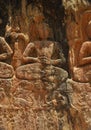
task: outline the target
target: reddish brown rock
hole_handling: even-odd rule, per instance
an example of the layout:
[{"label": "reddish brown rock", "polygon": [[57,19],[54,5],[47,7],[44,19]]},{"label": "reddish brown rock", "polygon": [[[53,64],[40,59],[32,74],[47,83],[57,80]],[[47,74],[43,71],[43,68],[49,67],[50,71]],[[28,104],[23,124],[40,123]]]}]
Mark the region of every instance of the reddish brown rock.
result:
[{"label": "reddish brown rock", "polygon": [[14,74],[14,71],[12,66],[2,62],[0,62],[0,78],[7,78],[5,79],[10,78],[12,78]]},{"label": "reddish brown rock", "polygon": [[[38,30],[40,35],[40,41],[34,41],[33,43],[29,43],[25,50],[23,54],[23,57],[24,65],[22,65],[16,69],[15,74],[16,77],[13,80],[13,87],[11,88],[12,98],[12,103],[16,109],[16,106],[19,110],[21,114],[18,113],[17,116],[19,117],[18,122],[20,118],[20,120],[22,129],[26,128],[25,127],[25,126],[31,130],[35,130],[38,128],[41,130],[46,129],[47,130],[55,129],[59,129],[59,127],[63,127],[63,130],[67,129],[70,130],[71,127],[67,121],[69,119],[67,118],[68,112],[66,112],[66,109],[68,105],[68,97],[63,93],[66,93],[66,80],[68,76],[68,74],[65,70],[61,68],[61,66],[65,61],[64,55],[63,54],[60,50],[59,45],[57,42],[49,41],[46,39],[48,35],[48,31],[49,31],[48,27],[49,26],[44,23],[40,25],[42,27]],[[26,118],[25,114],[27,115],[27,120],[28,122],[27,124],[23,124],[24,120],[26,120]],[[24,112],[23,120],[22,121],[21,115],[23,114],[23,110]],[[31,124],[28,127],[28,123]],[[15,124],[13,128],[16,128]],[[62,123],[62,126],[59,125]],[[66,125],[65,127],[65,123],[66,121]],[[43,30],[40,29],[43,28]]]},{"label": "reddish brown rock", "polygon": [[18,26],[16,27],[15,28],[7,25],[6,28],[5,38],[7,39],[11,39],[10,42],[11,42],[11,46],[13,51],[13,54],[11,64],[13,67],[15,69],[22,64],[22,55],[29,41],[28,35],[23,33],[21,33],[21,31],[19,27]]},{"label": "reddish brown rock", "polygon": [[84,83],[76,82],[71,80],[70,82],[71,82],[73,90],[72,99],[72,103],[76,111],[77,109],[78,113],[79,118],[78,118],[80,122],[80,118],[82,120],[81,123],[83,125],[87,125],[83,128],[85,128],[85,130],[90,127],[91,121],[90,116],[91,118],[91,111],[90,106],[91,108],[91,101],[90,103],[91,98],[90,100],[91,95],[90,97],[91,93],[90,95],[91,91],[91,84],[89,83]]},{"label": "reddish brown rock", "polygon": [[[74,24],[70,20],[70,24],[68,25],[67,32],[68,40],[69,40],[68,42],[70,47],[69,54],[69,62],[70,66],[71,74],[73,80],[78,81],[83,83],[84,82],[91,82],[91,43],[90,38],[91,33],[90,31],[91,25],[90,20],[91,22],[91,11],[89,10],[84,11],[81,15],[80,13],[80,18],[76,19],[78,20],[78,25],[75,21]],[[71,25],[71,29],[70,27]],[[72,30],[72,32],[70,31]],[[71,32],[71,35],[70,33]]]}]

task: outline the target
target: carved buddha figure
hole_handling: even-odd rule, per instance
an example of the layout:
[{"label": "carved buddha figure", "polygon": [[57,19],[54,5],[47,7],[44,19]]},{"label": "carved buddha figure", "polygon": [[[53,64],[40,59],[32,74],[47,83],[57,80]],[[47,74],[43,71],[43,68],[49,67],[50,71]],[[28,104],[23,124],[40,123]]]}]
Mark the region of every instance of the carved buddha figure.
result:
[{"label": "carved buddha figure", "polygon": [[73,45],[71,50],[70,53],[71,51],[70,58],[70,62],[73,60],[75,64],[73,66],[73,78],[75,81],[86,82],[91,82],[91,20],[90,20],[87,25],[85,30],[86,32],[86,34],[88,38],[87,38],[88,40],[82,43],[82,40],[77,41],[75,44],[76,45]]},{"label": "carved buddha figure", "polygon": [[61,65],[65,62],[65,59],[62,52],[61,53],[61,48],[60,48],[58,43],[57,42],[49,41],[47,39],[49,35],[49,28],[47,24],[43,23],[40,23],[37,29],[39,33],[40,38],[39,36],[40,41],[35,41],[31,43],[28,44],[23,54],[23,60],[25,65],[21,66],[16,69],[16,77],[20,79],[26,79],[31,81],[32,80],[40,80],[44,82],[49,82],[50,84],[52,83],[56,84],[62,81],[66,80],[66,79],[68,75],[66,71],[61,68],[60,69]]},{"label": "carved buddha figure", "polygon": [[7,64],[7,61],[8,63],[13,52],[12,51],[8,44],[3,37],[0,37],[0,78],[11,78],[12,77],[14,73],[13,72],[13,67],[11,65]]},{"label": "carved buddha figure", "polygon": [[12,50],[13,48],[13,55],[12,62],[11,63],[14,68],[15,69],[22,64],[22,55],[29,41],[28,36],[27,34],[21,33],[21,31],[19,27],[14,28],[10,26],[7,25],[6,28],[6,34],[5,35],[6,39],[10,39]]},{"label": "carved buddha figure", "polygon": [[88,38],[89,41],[83,42],[80,50],[79,57],[79,61],[78,66],[86,65],[90,65],[91,67],[91,21],[89,21],[87,27],[86,31]]},{"label": "carved buddha figure", "polygon": [[82,70],[83,72],[83,78],[84,76],[83,80],[84,82],[89,81],[87,82],[91,82],[91,21],[89,21],[87,26],[86,31],[88,37],[88,41],[83,42],[82,45],[80,49],[78,61],[78,67],[82,68],[81,72]]}]

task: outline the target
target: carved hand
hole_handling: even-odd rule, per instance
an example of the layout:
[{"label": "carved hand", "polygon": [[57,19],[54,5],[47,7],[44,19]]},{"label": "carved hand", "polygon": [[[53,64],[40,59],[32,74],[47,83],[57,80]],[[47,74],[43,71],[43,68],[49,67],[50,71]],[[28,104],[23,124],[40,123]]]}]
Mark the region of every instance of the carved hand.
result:
[{"label": "carved hand", "polygon": [[50,59],[46,57],[39,57],[39,61],[40,59],[41,64],[50,65],[51,63],[51,59]]}]

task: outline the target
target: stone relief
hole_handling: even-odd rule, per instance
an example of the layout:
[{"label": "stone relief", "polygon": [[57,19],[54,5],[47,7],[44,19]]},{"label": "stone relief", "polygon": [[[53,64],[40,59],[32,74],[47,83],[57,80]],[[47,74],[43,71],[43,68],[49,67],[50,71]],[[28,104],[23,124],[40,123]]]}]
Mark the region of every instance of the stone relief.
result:
[{"label": "stone relief", "polygon": [[[91,70],[90,72],[91,66],[91,54],[90,47],[91,49],[90,44],[90,37],[91,31],[90,33],[91,28],[90,30],[91,22],[90,24],[91,18],[91,11],[88,11],[84,12],[81,19],[80,19],[78,24],[77,24],[74,22],[70,23],[70,25],[68,25],[67,34],[69,41],[69,48],[70,46],[69,54],[69,58],[70,70],[72,75],[71,75],[73,80],[80,82],[84,82],[86,83],[91,82]],[[84,20],[84,19],[86,19],[85,23]],[[70,31],[69,29],[70,27]],[[74,27],[74,31],[73,29]],[[72,29],[72,33],[71,31]]]},{"label": "stone relief", "polygon": [[[42,21],[43,16],[41,22],[37,23],[35,27],[34,27],[38,34],[38,39],[33,41],[34,37],[33,38],[31,43],[30,39],[27,34],[22,33],[19,27],[14,28],[8,25],[6,26],[6,30],[5,39],[2,37],[0,37],[0,43],[1,47],[0,52],[0,129],[7,130],[20,130],[18,129],[27,130],[81,130],[83,127],[83,130],[87,130],[90,128],[91,118],[90,120],[91,112],[90,106],[91,106],[90,100],[91,84],[91,70],[90,72],[91,66],[91,41],[90,43],[91,37],[91,12],[87,11],[86,13],[83,13],[82,19],[80,19],[79,23],[72,21],[73,22],[68,21],[67,29],[67,33],[69,48],[69,59],[71,76],[72,80],[68,78],[68,72],[61,67],[65,64],[65,59],[60,44],[57,42],[48,40],[49,32],[50,30],[48,24]],[[83,29],[83,20],[85,16],[87,20],[85,23],[85,27]],[[7,43],[7,38],[12,44]],[[36,21],[37,16],[34,21]]]},{"label": "stone relief", "polygon": [[91,122],[90,118],[91,114],[91,110],[90,107],[91,103],[87,103],[90,101],[90,94],[89,96],[91,89],[91,37],[90,39],[91,31],[91,7],[88,8],[90,9],[80,10],[78,11],[74,21],[70,20],[68,20],[67,27],[67,33],[69,48],[69,66],[71,77],[71,82],[73,90],[73,98],[72,96],[73,101],[73,105],[77,108],[79,113],[83,113],[82,114],[80,117],[81,119],[82,117],[84,121],[81,122],[86,122],[87,128],[85,125],[85,130],[91,129]]},{"label": "stone relief", "polygon": [[3,37],[0,37],[0,46],[1,46],[0,50],[1,48],[0,53],[0,67],[1,69],[0,74],[0,78],[12,78],[14,73],[13,71],[13,67],[10,65],[4,62],[8,62],[7,61],[11,56],[13,52],[12,51],[8,44]]},{"label": "stone relief", "polygon": [[[37,30],[39,35],[39,40],[35,41],[29,43],[27,35],[21,33],[19,28],[18,27],[14,29],[10,26],[8,25],[6,26],[6,30],[5,39],[4,38],[0,38],[1,42],[2,48],[5,49],[5,55],[1,50],[1,70],[0,75],[2,79],[0,80],[1,82],[0,87],[1,85],[0,94],[1,98],[0,107],[1,114],[0,117],[1,123],[0,127],[1,129],[14,130],[20,130],[18,129],[27,130],[38,130],[36,129],[42,130],[47,129],[49,130],[56,129],[54,130],[61,129],[65,130],[66,128],[70,130],[72,128],[71,127],[68,122],[68,115],[67,108],[69,111],[69,103],[67,102],[71,102],[70,92],[71,87],[68,88],[67,86],[68,73],[63,68],[62,70],[62,65],[65,64],[65,59],[61,48],[59,43],[54,41],[50,41],[47,39],[49,35],[49,29],[50,31],[48,24],[41,22],[36,27]],[[10,57],[11,55],[9,64],[6,64],[5,59],[7,58],[9,62],[9,55]],[[10,39],[8,40],[13,44],[8,45],[5,40]],[[65,127],[65,121],[67,125]],[[1,86],[4,85],[4,87]],[[65,113],[67,114],[62,114]]]},{"label": "stone relief", "polygon": [[23,33],[21,33],[21,31],[19,27],[14,28],[9,25],[6,25],[6,29],[5,38],[10,40],[11,44],[11,47],[13,51],[13,54],[11,64],[13,67],[15,69],[22,64],[22,56],[25,49],[29,41],[28,35]]}]

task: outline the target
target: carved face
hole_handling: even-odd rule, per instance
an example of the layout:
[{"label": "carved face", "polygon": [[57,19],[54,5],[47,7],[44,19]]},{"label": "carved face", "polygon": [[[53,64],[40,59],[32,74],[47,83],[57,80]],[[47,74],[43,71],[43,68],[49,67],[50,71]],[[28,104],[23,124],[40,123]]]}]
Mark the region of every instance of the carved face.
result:
[{"label": "carved face", "polygon": [[67,28],[66,32],[67,30],[67,36],[68,40],[72,40],[80,37],[78,36],[80,35],[79,32],[79,28],[78,24],[77,24],[74,22],[70,22],[69,24],[68,22]]},{"label": "carved face", "polygon": [[90,38],[91,40],[91,19],[88,23],[86,30],[88,38]]},{"label": "carved face", "polygon": [[47,39],[49,35],[49,28],[47,24],[43,23],[39,25],[38,26],[39,37],[42,39]]}]

